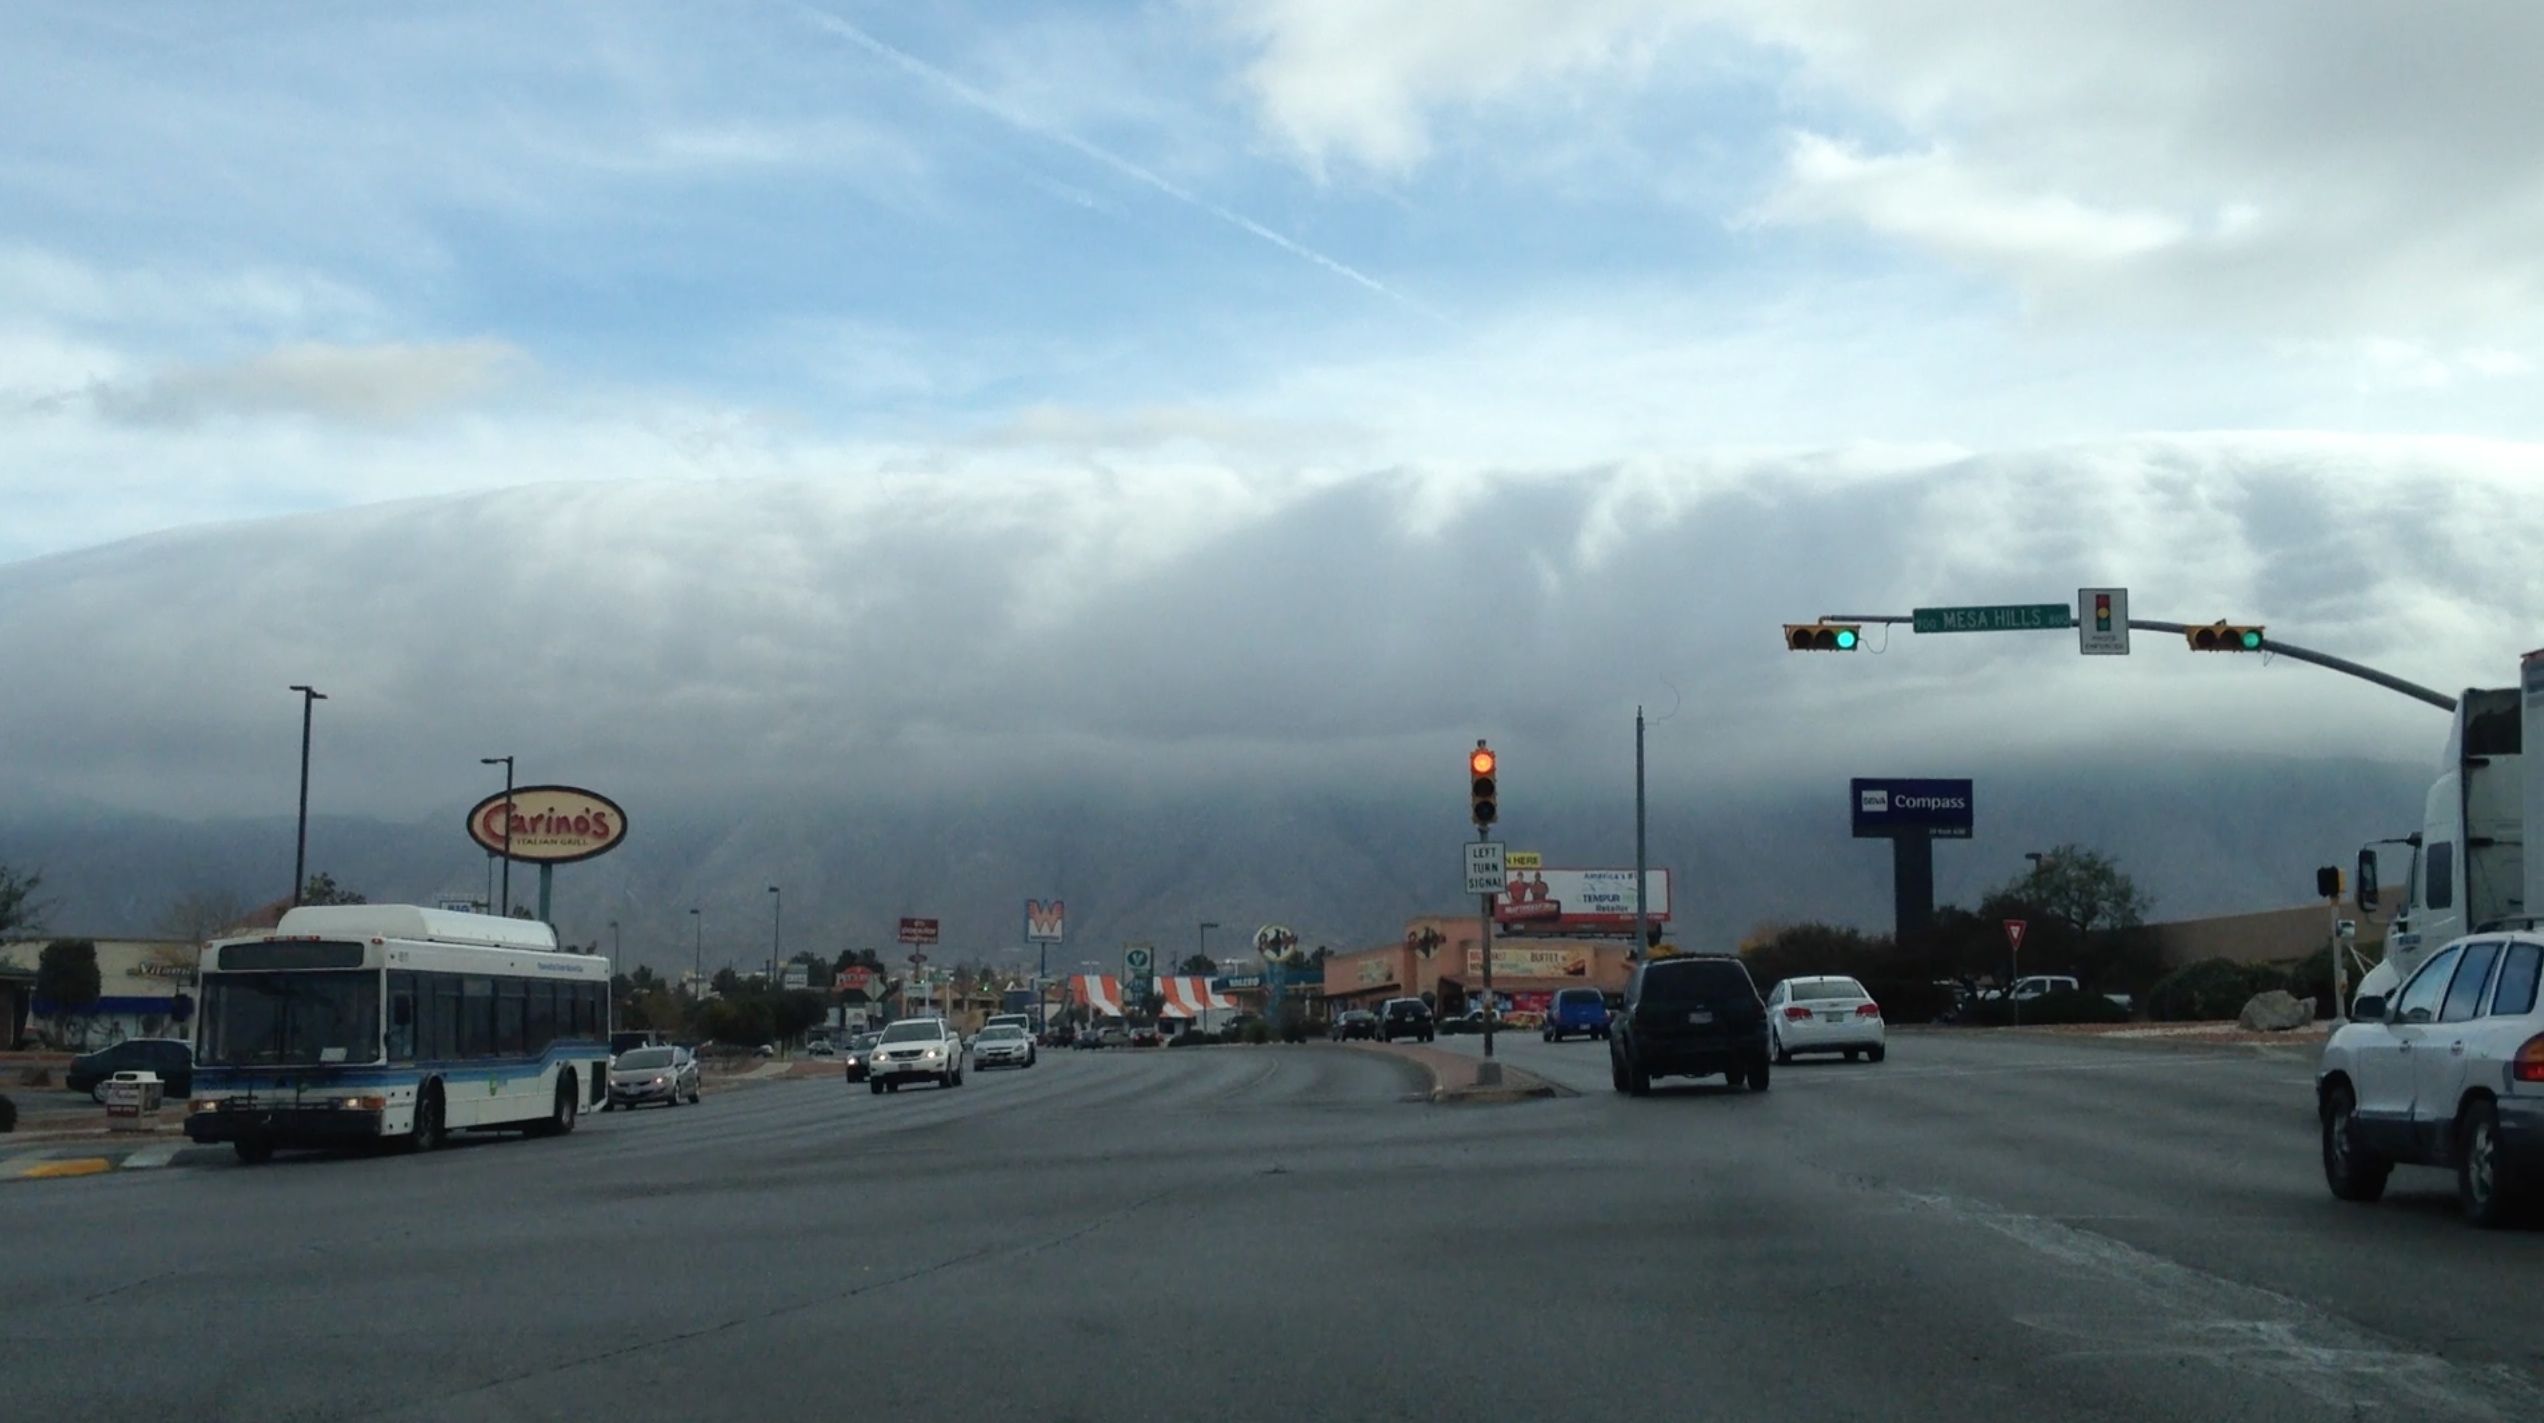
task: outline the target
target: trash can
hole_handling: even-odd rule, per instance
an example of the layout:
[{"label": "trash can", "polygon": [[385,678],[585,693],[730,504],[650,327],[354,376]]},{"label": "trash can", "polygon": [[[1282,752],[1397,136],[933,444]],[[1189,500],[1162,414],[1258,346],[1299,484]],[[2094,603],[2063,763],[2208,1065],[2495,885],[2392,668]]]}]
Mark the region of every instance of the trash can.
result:
[{"label": "trash can", "polygon": [[162,1083],[156,1073],[144,1070],[116,1072],[105,1084],[106,1110],[111,1130],[145,1131],[155,1127],[161,1107]]}]

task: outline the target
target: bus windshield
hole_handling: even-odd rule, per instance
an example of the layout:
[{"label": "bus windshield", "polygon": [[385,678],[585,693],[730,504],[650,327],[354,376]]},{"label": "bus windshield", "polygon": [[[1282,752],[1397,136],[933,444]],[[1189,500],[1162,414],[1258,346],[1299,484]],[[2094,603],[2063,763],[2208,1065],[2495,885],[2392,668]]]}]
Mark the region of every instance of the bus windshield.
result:
[{"label": "bus windshield", "polygon": [[227,1066],[371,1063],[380,1060],[380,974],[375,970],[206,974],[204,978],[198,1064]]}]

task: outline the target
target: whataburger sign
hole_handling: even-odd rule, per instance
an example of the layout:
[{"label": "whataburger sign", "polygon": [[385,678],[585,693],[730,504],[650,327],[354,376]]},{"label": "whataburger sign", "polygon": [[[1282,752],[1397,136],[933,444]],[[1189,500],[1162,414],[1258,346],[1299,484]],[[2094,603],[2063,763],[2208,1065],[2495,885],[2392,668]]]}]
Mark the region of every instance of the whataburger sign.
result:
[{"label": "whataburger sign", "polygon": [[508,798],[499,792],[471,809],[467,823],[471,838],[488,852],[523,861],[553,864],[586,860],[615,848],[625,839],[626,814],[614,801],[595,792],[576,787],[547,785],[515,788]]}]

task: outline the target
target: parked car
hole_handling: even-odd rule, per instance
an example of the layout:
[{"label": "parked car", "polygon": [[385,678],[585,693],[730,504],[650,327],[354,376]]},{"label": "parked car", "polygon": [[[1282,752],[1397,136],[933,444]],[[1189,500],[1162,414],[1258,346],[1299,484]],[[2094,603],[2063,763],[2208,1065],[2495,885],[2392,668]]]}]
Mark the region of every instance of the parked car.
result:
[{"label": "parked car", "polygon": [[1100,1048],[1129,1047],[1133,1041],[1131,1030],[1125,1025],[1117,1023],[1100,1028],[1095,1035],[1093,1046]]},{"label": "parked car", "polygon": [[2054,993],[2080,991],[2081,985],[2076,977],[2060,975],[2035,975],[2019,978],[2014,984],[2011,995],[2016,1002],[2026,1002]]},{"label": "parked car", "polygon": [[1764,1092],[1770,1083],[1770,1056],[1766,1008],[1742,962],[1727,956],[1661,958],[1638,964],[1628,982],[1624,1008],[1612,1024],[1610,1042],[1612,1084],[1617,1091],[1639,1096],[1648,1094],[1655,1077],[1723,1074],[1729,1083]]},{"label": "parked car", "polygon": [[898,1091],[905,1082],[930,1080],[945,1088],[961,1086],[964,1050],[961,1038],[941,1019],[923,1018],[898,1021],[885,1028],[869,1061],[869,1085],[872,1092]]},{"label": "parked car", "polygon": [[1435,1031],[1441,1035],[1480,1035],[1484,1030],[1485,1021],[1483,1011],[1480,1007],[1470,1009],[1464,1013],[1437,1017],[1435,1021]]},{"label": "parked car", "polygon": [[1797,1053],[1838,1052],[1850,1063],[1864,1056],[1877,1063],[1886,1056],[1886,1025],[1879,1006],[1857,980],[1842,976],[1791,977],[1777,984],[1766,999],[1771,1050],[1776,1064],[1788,1064]]},{"label": "parked car", "polygon": [[1559,1042],[1575,1032],[1596,1039],[1606,1039],[1609,1029],[1609,1014],[1605,996],[1596,988],[1582,987],[1557,990],[1550,1004],[1541,1028],[1541,1035],[1547,1042]]},{"label": "parked car", "polygon": [[700,1069],[694,1055],[676,1046],[646,1046],[623,1052],[610,1064],[608,1092],[604,1108],[629,1108],[650,1102],[674,1107],[684,1099],[694,1104],[701,1099]]},{"label": "parked car", "polygon": [[806,1049],[808,1055],[814,1057],[831,1057],[836,1055],[836,1050],[831,1040],[827,1038],[814,1038],[808,1041]]},{"label": "parked car", "polygon": [[1129,1045],[1135,1047],[1154,1047],[1162,1045],[1164,1038],[1163,1032],[1157,1024],[1150,1023],[1135,1026],[1129,1030]]},{"label": "parked car", "polygon": [[1376,1040],[1379,1035],[1379,1021],[1377,1013],[1364,1009],[1346,1010],[1334,1018],[1329,1029],[1329,1036],[1335,1041],[1364,1040]]},{"label": "parked car", "polygon": [[1027,1068],[1036,1065],[1036,1050],[1032,1037],[1020,1023],[994,1022],[973,1039],[970,1047],[972,1066],[981,1071],[996,1066]]},{"label": "parked car", "polygon": [[1386,1001],[1379,1012],[1381,1041],[1392,1042],[1401,1037],[1411,1037],[1423,1042],[1431,1042],[1436,1034],[1431,1008],[1419,998],[1400,997]]},{"label": "parked car", "polygon": [[95,1101],[104,1102],[104,1083],[120,1071],[151,1071],[161,1078],[163,1099],[180,1099],[191,1093],[193,1062],[191,1045],[180,1039],[135,1038],[74,1058],[65,1073],[64,1086],[70,1090],[88,1092]]},{"label": "parked car", "polygon": [[868,1081],[870,1056],[880,1035],[873,1033],[861,1033],[851,1038],[841,1054],[846,1081],[852,1083]]},{"label": "parked car", "polygon": [[2453,1168],[2465,1220],[2484,1229],[2506,1224],[2544,1185],[2544,1012],[2539,1012],[2539,976],[2544,970],[2544,933],[2481,934],[2451,942],[2429,956],[2390,999],[2364,993],[2353,1006],[2353,1018],[2329,1037],[2316,1071],[2323,1168],[2331,1193],[2344,1201],[2375,1202],[2398,1163]]}]

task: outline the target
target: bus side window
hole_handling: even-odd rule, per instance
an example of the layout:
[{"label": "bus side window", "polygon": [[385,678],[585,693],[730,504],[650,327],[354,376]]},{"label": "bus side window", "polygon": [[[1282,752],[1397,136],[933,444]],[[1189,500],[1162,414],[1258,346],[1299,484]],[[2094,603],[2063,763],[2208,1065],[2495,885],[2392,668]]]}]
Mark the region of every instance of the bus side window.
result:
[{"label": "bus side window", "polygon": [[432,986],[432,1006],[427,1056],[436,1060],[451,1060],[460,1056],[463,999],[461,982],[457,974],[437,973],[428,976]]},{"label": "bus side window", "polygon": [[556,994],[561,985],[546,980],[533,980],[528,985],[525,1050],[532,1055],[543,1053],[556,1036]]},{"label": "bus side window", "polygon": [[404,972],[392,972],[388,977],[389,1012],[386,1039],[388,1060],[405,1064],[414,1060],[417,1035],[416,975]]},{"label": "bus side window", "polygon": [[467,1059],[485,1058],[494,1055],[495,1031],[495,1003],[494,980],[488,977],[464,976],[460,980],[461,993],[458,1056]]},{"label": "bus side window", "polygon": [[577,1005],[577,1036],[586,1040],[597,1040],[606,1036],[607,1028],[603,1013],[605,987],[595,983],[580,983],[575,986]]},{"label": "bus side window", "polygon": [[495,1049],[498,1056],[520,1056],[526,1052],[525,1018],[529,985],[519,978],[497,979]]}]

